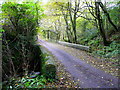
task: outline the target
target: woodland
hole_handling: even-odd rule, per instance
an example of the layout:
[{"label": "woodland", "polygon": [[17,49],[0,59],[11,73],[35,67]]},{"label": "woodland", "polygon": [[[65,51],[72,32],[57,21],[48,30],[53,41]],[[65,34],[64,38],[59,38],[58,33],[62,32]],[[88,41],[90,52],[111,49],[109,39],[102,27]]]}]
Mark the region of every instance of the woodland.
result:
[{"label": "woodland", "polygon": [[50,0],[45,3],[43,1],[35,0],[25,0],[19,4],[17,1],[11,2],[13,1],[6,1],[0,5],[0,15],[1,13],[0,20],[0,40],[2,43],[1,48],[2,46],[2,87],[5,88],[13,88],[11,89],[18,88],[46,88],[48,84],[55,83],[58,79],[55,78],[53,74],[49,75],[46,69],[45,63],[48,59],[47,56],[49,55],[42,53],[41,46],[37,44],[38,36],[42,39],[53,42],[62,41],[77,44],[88,46],[90,46],[91,52],[88,52],[92,55],[98,57],[108,59],[110,63],[111,61],[119,63],[120,45],[120,0],[114,0],[113,2],[98,0],[64,0],[60,1],[54,0]]}]

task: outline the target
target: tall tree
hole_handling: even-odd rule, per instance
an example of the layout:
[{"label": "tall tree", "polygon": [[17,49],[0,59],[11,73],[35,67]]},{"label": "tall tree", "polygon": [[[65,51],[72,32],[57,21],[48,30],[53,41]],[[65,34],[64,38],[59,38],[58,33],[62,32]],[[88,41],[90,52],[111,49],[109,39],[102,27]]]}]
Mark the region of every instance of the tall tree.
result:
[{"label": "tall tree", "polygon": [[70,27],[71,27],[69,23],[70,23],[69,20],[70,22],[69,17],[69,13],[68,9],[69,7],[67,2],[65,3],[56,2],[56,3],[58,6],[59,8],[60,6],[60,10],[62,13],[62,15],[64,19],[66,26],[65,25],[66,29],[66,33],[68,38],[68,42],[73,42],[73,34]]},{"label": "tall tree", "polygon": [[[105,46],[110,44],[110,43],[107,39],[104,27],[103,20],[101,12],[100,5],[101,2],[96,0],[94,1],[96,2],[92,2],[95,4],[91,5],[93,4],[90,5],[90,3],[86,1],[86,4],[89,10],[89,11],[94,18],[95,18],[95,22],[97,23],[96,27],[99,29],[100,33],[101,37],[102,35],[103,43]],[[98,25],[98,26],[97,27],[97,25]]]},{"label": "tall tree", "polygon": [[[30,64],[32,61],[34,56],[40,58],[40,56],[32,53],[35,52],[35,48],[38,48],[36,47],[32,44],[35,43],[35,39],[34,38],[37,33],[37,28],[38,24],[37,22],[38,20],[36,7],[34,3],[22,3],[22,4],[11,2],[7,2],[2,5],[2,11],[4,22],[2,28],[6,31],[3,34],[3,40],[2,38],[3,46],[2,44],[3,48],[3,68],[4,78],[11,76],[16,76],[16,72],[18,74],[27,74],[28,69],[33,65],[30,65]],[[38,11],[41,13],[42,16],[41,10]],[[36,67],[34,64],[33,67]],[[38,49],[38,53],[40,50]],[[5,66],[9,65],[8,66],[8,67]],[[34,60],[35,61],[38,59]],[[8,70],[9,69],[11,70]]]},{"label": "tall tree", "polygon": [[113,27],[115,28],[115,32],[118,32],[119,31],[116,25],[113,23],[107,10],[103,4],[102,2],[98,2],[99,5],[102,9],[105,15],[107,16],[108,20]]},{"label": "tall tree", "polygon": [[103,24],[102,18],[100,14],[100,11],[99,2],[98,3],[96,0],[95,5],[96,10],[95,8],[96,12],[95,10],[96,14],[96,19],[97,17],[99,27],[100,33],[103,39],[103,43],[104,45],[108,45],[109,43],[107,40],[105,33],[104,27]]},{"label": "tall tree", "polygon": [[68,4],[68,8],[70,19],[72,26],[72,27],[74,34],[74,43],[77,43],[77,39],[76,30],[76,24],[77,14],[80,8],[79,5],[80,7],[80,0],[75,0],[74,5],[75,6],[72,6],[72,2],[73,1],[69,0]]}]

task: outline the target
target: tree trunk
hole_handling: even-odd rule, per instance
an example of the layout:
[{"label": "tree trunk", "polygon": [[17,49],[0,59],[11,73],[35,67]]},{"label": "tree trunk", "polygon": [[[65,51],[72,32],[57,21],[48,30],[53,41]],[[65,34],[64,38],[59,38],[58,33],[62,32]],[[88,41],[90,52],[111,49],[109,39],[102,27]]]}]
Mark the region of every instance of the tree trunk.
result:
[{"label": "tree trunk", "polygon": [[106,37],[104,28],[102,19],[100,15],[99,2],[95,2],[96,10],[96,14],[98,22],[100,33],[102,37],[103,41],[103,43],[105,46],[109,45],[109,40],[108,42]]},{"label": "tree trunk", "polygon": [[75,43],[77,43],[77,39],[76,30],[76,14],[78,13],[74,13],[74,19],[73,26],[74,38]]},{"label": "tree trunk", "polygon": [[72,17],[71,4],[71,2],[68,2],[69,9],[68,7],[70,18],[72,25],[72,27],[74,35],[74,43],[77,43],[77,39],[76,30],[76,20],[77,10],[76,12],[77,6],[75,4],[74,16]]},{"label": "tree trunk", "polygon": [[62,11],[63,16],[66,24],[66,32],[68,40],[68,42],[71,42],[70,36],[68,31],[70,31],[68,22],[67,18],[67,14],[66,14]]},{"label": "tree trunk", "polygon": [[119,31],[117,27],[112,21],[109,14],[105,8],[102,2],[99,2],[99,4],[102,9],[106,15],[108,19],[108,20],[110,23],[115,29],[115,31],[119,32],[117,31]]}]

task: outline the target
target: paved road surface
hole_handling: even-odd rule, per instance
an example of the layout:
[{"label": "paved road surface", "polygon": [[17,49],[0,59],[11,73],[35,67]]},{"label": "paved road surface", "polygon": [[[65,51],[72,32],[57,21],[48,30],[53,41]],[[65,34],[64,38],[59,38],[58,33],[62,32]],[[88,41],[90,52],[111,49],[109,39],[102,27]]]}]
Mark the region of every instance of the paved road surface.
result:
[{"label": "paved road surface", "polygon": [[95,67],[92,66],[84,62],[84,61],[77,58],[60,49],[55,47],[55,44],[40,40],[39,41],[41,44],[43,46],[49,50],[59,61],[60,59],[60,62],[64,65],[66,69],[72,76],[73,78],[74,76],[74,80],[78,80],[79,82],[80,87],[83,88],[118,88],[118,79],[115,77],[109,74],[105,73],[105,72],[95,68]]}]

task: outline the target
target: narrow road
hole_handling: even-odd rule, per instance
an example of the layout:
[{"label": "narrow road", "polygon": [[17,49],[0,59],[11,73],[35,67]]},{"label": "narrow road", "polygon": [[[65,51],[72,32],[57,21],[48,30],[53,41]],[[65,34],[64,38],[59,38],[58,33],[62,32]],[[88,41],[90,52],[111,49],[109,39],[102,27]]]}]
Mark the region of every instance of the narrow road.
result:
[{"label": "narrow road", "polygon": [[74,79],[74,80],[78,81],[79,84],[81,88],[118,88],[118,79],[115,77],[109,74],[105,73],[105,72],[95,68],[95,67],[92,66],[88,64],[82,60],[79,59],[60,49],[56,47],[55,48],[55,44],[40,40],[39,39],[40,44],[46,48],[64,65],[67,71],[71,74]]}]

